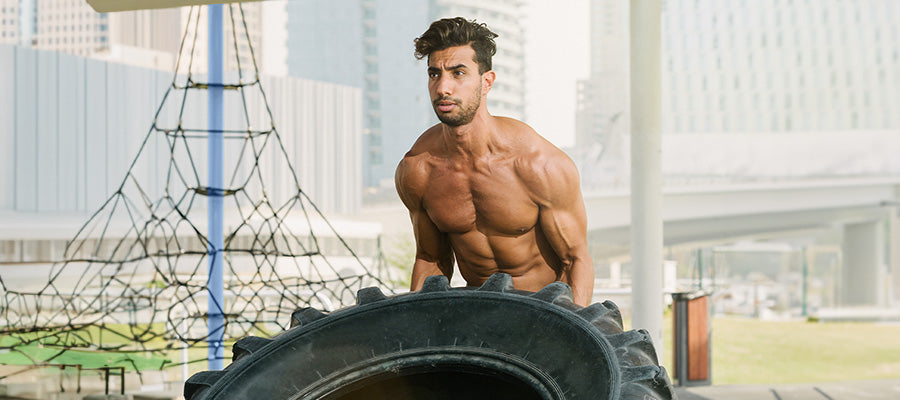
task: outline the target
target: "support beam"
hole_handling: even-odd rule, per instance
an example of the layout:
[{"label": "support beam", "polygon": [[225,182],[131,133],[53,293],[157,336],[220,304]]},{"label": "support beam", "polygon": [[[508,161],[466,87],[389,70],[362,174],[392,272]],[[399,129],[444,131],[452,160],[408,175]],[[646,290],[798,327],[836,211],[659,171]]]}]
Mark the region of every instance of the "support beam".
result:
[{"label": "support beam", "polygon": [[224,362],[224,328],[223,249],[224,245],[223,230],[223,156],[224,148],[222,131],[223,127],[223,59],[224,45],[222,4],[208,5],[209,52],[208,57],[209,65],[208,78],[209,82],[208,105],[208,157],[209,163],[208,179],[208,217],[209,263],[207,288],[209,292],[208,303],[208,366],[210,370],[222,370]]},{"label": "support beam", "polygon": [[661,202],[662,198],[661,143],[661,0],[632,0],[630,12],[630,41],[631,148],[631,251],[633,263],[632,315],[633,327],[648,330],[661,360],[665,359],[662,354],[663,283],[662,256],[663,244]]},{"label": "support beam", "polygon": [[883,272],[883,255],[885,254],[884,231],[884,224],[880,221],[865,221],[845,225],[843,230],[842,259],[841,306],[885,306],[885,286]]},{"label": "support beam", "polygon": [[888,265],[887,280],[889,282],[888,293],[888,307],[897,307],[900,303],[900,184],[894,188],[894,197],[886,203],[890,205],[888,213],[887,224],[888,256],[887,267]]}]

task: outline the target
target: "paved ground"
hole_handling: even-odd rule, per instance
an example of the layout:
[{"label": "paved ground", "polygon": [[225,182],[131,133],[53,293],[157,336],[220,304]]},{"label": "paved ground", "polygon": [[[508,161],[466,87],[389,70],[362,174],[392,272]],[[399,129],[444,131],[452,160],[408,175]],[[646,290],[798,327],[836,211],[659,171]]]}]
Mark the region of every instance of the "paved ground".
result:
[{"label": "paved ground", "polygon": [[[732,385],[702,386],[686,388],[676,388],[679,400],[900,400],[900,378],[892,380],[856,381],[848,382],[812,384],[747,385]],[[163,400],[178,399],[178,393],[147,393],[132,395],[131,399],[138,400]],[[56,393],[52,399],[57,400],[82,399],[82,396],[71,394],[60,395]],[[33,400],[33,396],[21,397],[8,397],[0,392],[0,400],[19,400],[25,398]],[[119,400],[119,397],[105,397],[101,396],[97,399],[110,400]]]},{"label": "paved ground", "polygon": [[705,386],[676,389],[680,400],[900,400],[900,378],[893,380],[860,381],[814,384],[745,385],[731,385]]}]

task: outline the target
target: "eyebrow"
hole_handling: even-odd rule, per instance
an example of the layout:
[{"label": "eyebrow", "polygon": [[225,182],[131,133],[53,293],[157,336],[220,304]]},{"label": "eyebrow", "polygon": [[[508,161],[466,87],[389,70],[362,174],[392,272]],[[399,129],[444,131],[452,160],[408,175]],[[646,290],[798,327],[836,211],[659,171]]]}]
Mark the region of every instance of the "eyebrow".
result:
[{"label": "eyebrow", "polygon": [[[447,68],[447,70],[467,69],[469,68],[464,64],[457,64],[459,65],[452,66]],[[440,68],[436,67],[428,67],[427,71],[430,72],[436,72],[441,70]]]}]

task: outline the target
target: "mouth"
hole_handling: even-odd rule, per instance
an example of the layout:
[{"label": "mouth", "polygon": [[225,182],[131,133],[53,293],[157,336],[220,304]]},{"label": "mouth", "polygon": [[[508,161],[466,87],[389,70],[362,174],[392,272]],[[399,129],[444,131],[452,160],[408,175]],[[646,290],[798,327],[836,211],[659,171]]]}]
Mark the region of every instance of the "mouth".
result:
[{"label": "mouth", "polygon": [[439,100],[434,102],[435,106],[439,111],[444,112],[449,112],[453,110],[456,105],[456,103],[452,101],[448,100]]}]

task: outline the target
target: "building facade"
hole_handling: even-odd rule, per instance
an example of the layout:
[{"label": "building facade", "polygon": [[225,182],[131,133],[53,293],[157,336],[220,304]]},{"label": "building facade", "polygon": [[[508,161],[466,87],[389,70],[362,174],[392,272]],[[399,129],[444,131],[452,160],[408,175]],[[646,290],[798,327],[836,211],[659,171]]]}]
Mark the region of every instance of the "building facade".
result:
[{"label": "building facade", "polygon": [[[694,133],[701,134],[887,130],[900,128],[900,114],[894,111],[900,103],[900,28],[896,23],[900,18],[900,3],[889,0],[846,2],[835,0],[756,1],[738,0],[665,0],[662,9],[661,101],[663,134]],[[628,0],[591,0],[591,77],[578,83],[575,156],[589,184],[602,185],[611,180],[623,181],[628,175],[629,89],[629,43]]]},{"label": "building facade", "polygon": [[624,0],[594,0],[589,3],[590,21],[590,44],[589,51],[590,73],[588,78],[577,83],[576,122],[576,147],[585,148],[595,145],[609,146],[613,135],[627,133],[629,109],[628,75],[628,2]]},{"label": "building facade", "polygon": [[[177,90],[163,100],[163,95],[172,85],[172,73],[54,52],[0,44],[0,92],[11,94],[0,99],[0,142],[0,214],[86,213],[96,210],[120,186],[128,171],[138,178],[148,198],[157,198],[171,188],[170,161],[181,163],[181,171],[206,182],[206,137],[188,138],[182,144],[194,153],[187,156],[181,146],[166,142],[163,130],[175,131],[176,127],[201,131],[207,127],[207,105],[205,94],[195,88],[189,97]],[[291,198],[296,186],[285,162],[291,162],[302,189],[323,212],[353,214],[359,211],[361,194],[360,89],[347,86],[295,78],[261,76],[266,95],[265,102],[258,90],[247,90],[243,96],[229,90],[224,96],[226,130],[277,128],[281,139],[280,145],[272,139],[249,156],[239,140],[229,140],[225,150],[225,172],[246,180],[243,172],[252,155],[258,158],[268,198],[276,202]],[[235,79],[235,73],[226,73],[225,79]],[[131,164],[140,149],[141,157]],[[237,171],[238,161],[244,169]]]},{"label": "building facade", "polygon": [[900,125],[900,114],[895,111],[900,101],[900,3],[890,0],[848,2],[837,0],[754,1],[736,0],[667,0],[663,14],[663,132],[733,132],[897,129]]},{"label": "building facade", "polygon": [[[51,50],[86,57],[96,58],[138,66],[169,70],[173,69],[181,49],[183,54],[179,71],[186,71],[189,64],[195,73],[205,73],[207,66],[207,20],[205,7],[190,7],[105,13],[96,13],[84,0],[0,0],[0,43],[13,44],[44,50]],[[226,70],[252,69],[254,54],[261,70],[265,70],[262,41],[264,28],[263,8],[284,8],[284,2],[269,4],[250,2],[224,6],[223,27],[225,39],[224,57]],[[287,49],[267,48],[274,53],[283,53]],[[233,21],[230,12],[233,8],[235,12]],[[182,38],[186,35],[186,39],[182,50]],[[283,41],[274,41],[284,47]],[[250,43],[255,54],[250,53]]]},{"label": "building facade", "polygon": [[0,44],[18,44],[22,36],[21,30],[22,20],[20,4],[20,0],[0,0]]},{"label": "building facade", "polygon": [[371,187],[392,188],[394,168],[422,131],[437,122],[431,107],[428,93],[425,61],[414,59],[413,40],[424,32],[432,21],[439,18],[461,16],[483,22],[500,35],[497,40],[498,51],[493,61],[498,78],[487,102],[492,114],[524,119],[524,42],[520,0],[465,1],[461,0],[317,0],[288,3],[288,70],[292,76],[333,82],[361,88],[363,97],[364,167],[363,174],[365,185]]}]

